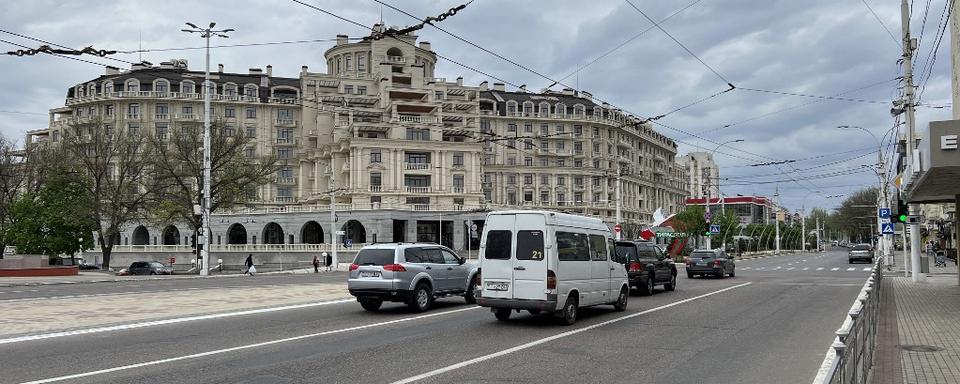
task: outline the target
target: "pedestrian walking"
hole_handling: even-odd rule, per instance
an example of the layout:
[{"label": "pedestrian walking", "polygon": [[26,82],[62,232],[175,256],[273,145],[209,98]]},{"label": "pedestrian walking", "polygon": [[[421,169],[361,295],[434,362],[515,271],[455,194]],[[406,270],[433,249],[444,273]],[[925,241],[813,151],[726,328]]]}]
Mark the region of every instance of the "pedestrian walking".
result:
[{"label": "pedestrian walking", "polygon": [[317,255],[314,255],[312,262],[316,274],[317,273],[319,272],[320,261]]},{"label": "pedestrian walking", "polygon": [[252,254],[249,254],[244,263],[244,264],[246,268],[246,274],[252,276],[256,273],[256,269],[252,258]]},{"label": "pedestrian walking", "polygon": [[332,255],[328,253],[324,253],[325,259],[326,270],[328,271],[332,271],[332,266],[333,262]]}]

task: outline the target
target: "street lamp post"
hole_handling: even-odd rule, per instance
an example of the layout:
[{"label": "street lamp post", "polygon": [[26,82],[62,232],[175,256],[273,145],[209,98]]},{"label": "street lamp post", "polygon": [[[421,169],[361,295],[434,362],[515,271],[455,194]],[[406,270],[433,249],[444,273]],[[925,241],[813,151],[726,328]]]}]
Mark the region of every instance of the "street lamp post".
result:
[{"label": "street lamp post", "polygon": [[[877,145],[877,169],[875,170],[879,179],[878,200],[879,198],[878,208],[889,208],[888,187],[885,165],[883,157],[882,141],[872,132],[864,127],[856,126],[841,125],[836,128],[843,129],[857,129],[868,133],[875,141]],[[890,252],[890,243],[893,241],[885,235],[880,234],[881,253],[884,257],[884,261],[885,265],[890,265],[891,261]],[[879,230],[882,226],[882,220],[877,214],[877,227]]]},{"label": "street lamp post", "polygon": [[206,43],[204,89],[204,122],[203,145],[203,192],[201,201],[202,211],[202,217],[201,234],[198,240],[201,251],[201,259],[199,266],[201,275],[209,275],[210,218],[211,170],[210,115],[211,93],[212,85],[210,81],[210,38],[214,36],[228,38],[225,34],[235,30],[229,28],[221,30],[214,30],[216,23],[212,21],[207,28],[201,28],[187,21],[186,25],[191,29],[182,29],[183,32],[192,33],[199,33]]},{"label": "street lamp post", "polygon": [[[709,182],[707,186],[706,199],[706,207],[705,214],[712,218],[711,209],[711,190]],[[721,147],[728,144],[743,142],[743,139],[735,139],[723,142],[719,144],[710,152],[710,156],[711,160],[713,159],[716,151]],[[712,245],[711,236],[707,236],[705,243],[705,249],[712,249]],[[718,193],[720,190],[720,178],[718,177],[717,179],[718,189]],[[710,181],[712,175],[708,174],[707,180]],[[707,220],[708,224],[710,223],[710,220]],[[719,176],[719,169],[718,171],[718,176]]]},{"label": "street lamp post", "polygon": [[[805,200],[812,194],[818,194],[822,191],[813,191],[807,194],[806,194],[803,200],[801,208],[801,219],[802,241],[801,240],[802,249],[801,247],[802,252],[806,252],[806,234],[805,219],[806,215],[805,204]],[[819,250],[819,234],[818,237],[818,242],[817,246]]]}]

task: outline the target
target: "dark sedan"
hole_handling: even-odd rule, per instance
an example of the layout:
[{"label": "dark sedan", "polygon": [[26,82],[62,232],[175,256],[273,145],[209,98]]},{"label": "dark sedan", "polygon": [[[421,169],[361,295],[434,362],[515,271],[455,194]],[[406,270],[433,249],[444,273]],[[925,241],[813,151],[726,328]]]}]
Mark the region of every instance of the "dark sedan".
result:
[{"label": "dark sedan", "polygon": [[724,278],[727,274],[731,277],[735,277],[735,262],[733,256],[728,256],[722,249],[716,249],[712,250],[697,250],[692,252],[690,256],[686,258],[686,270],[688,278],[692,278],[696,275],[702,276],[711,275],[720,278]]},{"label": "dark sedan", "polygon": [[147,262],[134,262],[126,270],[126,275],[173,275],[173,268],[166,266],[161,263],[153,261]]}]

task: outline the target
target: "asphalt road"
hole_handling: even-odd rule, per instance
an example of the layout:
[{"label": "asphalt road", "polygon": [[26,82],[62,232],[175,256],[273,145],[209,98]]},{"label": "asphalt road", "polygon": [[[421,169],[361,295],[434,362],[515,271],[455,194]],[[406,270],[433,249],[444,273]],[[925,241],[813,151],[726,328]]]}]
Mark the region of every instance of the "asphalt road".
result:
[{"label": "asphalt road", "polygon": [[598,382],[648,383],[810,383],[834,335],[868,274],[866,264],[848,265],[845,253],[839,250],[823,254],[787,255],[737,263],[737,278],[687,278],[682,271],[676,292],[659,291],[651,297],[631,297],[628,310],[620,313],[607,306],[584,310],[577,325],[565,328],[549,317],[516,314],[510,322],[498,322],[487,309],[465,305],[459,297],[439,300],[434,310],[415,315],[399,304],[385,305],[379,313],[364,312],[356,302],[338,302],[327,305],[251,315],[13,343],[0,342],[0,381],[5,383],[42,382],[96,383],[379,383],[411,380],[428,383],[471,382],[593,383]]},{"label": "asphalt road", "polygon": [[346,272],[324,272],[317,274],[276,274],[251,276],[238,276],[203,278],[182,278],[175,276],[170,278],[140,279],[131,278],[131,280],[114,282],[20,286],[0,287],[0,303],[9,300],[22,301],[28,299],[47,298],[76,298],[80,300],[86,298],[135,293],[150,293],[207,289],[286,285],[295,285],[343,282],[346,278]]}]

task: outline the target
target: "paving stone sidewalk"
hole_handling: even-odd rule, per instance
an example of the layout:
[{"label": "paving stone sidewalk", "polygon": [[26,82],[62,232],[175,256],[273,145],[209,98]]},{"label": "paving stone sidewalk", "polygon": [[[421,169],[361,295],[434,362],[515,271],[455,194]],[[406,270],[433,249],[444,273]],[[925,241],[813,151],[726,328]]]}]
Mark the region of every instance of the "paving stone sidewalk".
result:
[{"label": "paving stone sidewalk", "polygon": [[[937,273],[926,276],[925,281],[913,284],[909,278],[896,276],[886,276],[884,282],[887,296],[892,297],[893,303],[885,302],[886,308],[881,309],[881,319],[878,337],[878,348],[871,383],[901,383],[912,384],[927,383],[934,384],[960,383],[960,290],[956,275]],[[884,311],[889,315],[891,309],[895,312],[896,324],[884,323]],[[894,377],[898,372],[900,377]]]}]

